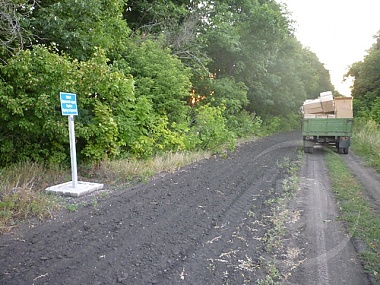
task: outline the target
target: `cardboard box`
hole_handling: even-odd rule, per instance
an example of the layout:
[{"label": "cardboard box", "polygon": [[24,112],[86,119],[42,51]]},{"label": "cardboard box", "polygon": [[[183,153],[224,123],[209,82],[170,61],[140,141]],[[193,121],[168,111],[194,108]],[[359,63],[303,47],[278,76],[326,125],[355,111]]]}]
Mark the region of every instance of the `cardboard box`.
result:
[{"label": "cardboard box", "polygon": [[314,108],[310,108],[306,107],[305,109],[304,107],[304,113],[307,114],[314,114],[323,113],[323,111],[322,107]]},{"label": "cardboard box", "polygon": [[305,114],[311,114],[322,113],[323,111],[320,99],[315,99],[317,100],[308,100],[304,102],[303,106],[303,110]]},{"label": "cardboard box", "polygon": [[320,93],[320,96],[321,98],[327,96],[331,96],[332,98],[333,94],[332,96],[332,91],[328,91]]},{"label": "cardboard box", "polygon": [[322,108],[324,113],[328,113],[336,111],[335,110],[335,105],[333,100],[328,100],[330,101],[321,101]]},{"label": "cardboard box", "polygon": [[344,109],[340,108],[342,109],[337,109],[336,112],[336,118],[353,118],[353,110],[351,109]]},{"label": "cardboard box", "polygon": [[336,118],[336,114],[328,114],[328,116],[327,114],[328,118]]},{"label": "cardboard box", "polygon": [[329,101],[333,101],[334,99],[335,98],[331,95],[328,95],[320,97],[320,101],[322,102]]},{"label": "cardboard box", "polygon": [[335,108],[336,110],[343,109],[347,109],[352,110],[353,108],[353,106],[352,97],[337,97],[339,98],[335,98]]},{"label": "cardboard box", "polygon": [[310,100],[306,100],[303,105],[305,107],[310,109],[311,108],[317,108],[321,107],[321,102],[319,98],[318,99]]},{"label": "cardboard box", "polygon": [[316,118],[316,114],[304,114],[304,118]]},{"label": "cardboard box", "polygon": [[316,118],[328,118],[328,115],[326,114],[316,114]]}]

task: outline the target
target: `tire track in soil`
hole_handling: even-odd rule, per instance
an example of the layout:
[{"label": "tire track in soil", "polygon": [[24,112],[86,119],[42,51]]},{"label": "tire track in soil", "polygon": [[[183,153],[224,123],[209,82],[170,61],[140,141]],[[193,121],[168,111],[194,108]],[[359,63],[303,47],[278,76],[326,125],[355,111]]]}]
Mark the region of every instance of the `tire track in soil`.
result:
[{"label": "tire track in soil", "polygon": [[361,183],[365,189],[370,202],[374,205],[375,210],[377,209],[378,212],[380,212],[380,174],[375,171],[375,169],[365,166],[363,160],[356,155],[351,151],[348,155],[342,156],[354,176],[356,176]]},{"label": "tire track in soil", "polygon": [[[257,189],[261,189],[260,192],[269,190],[268,185],[273,183],[273,178],[278,177],[278,172],[271,169],[262,178],[259,183],[256,183],[247,189],[247,191],[238,197],[224,212],[220,214],[220,220],[224,224],[213,226],[199,242],[199,247],[192,251],[192,255],[186,262],[178,264],[174,269],[172,276],[184,284],[199,284],[199,280],[202,280],[202,284],[223,284],[228,281],[231,275],[236,274],[231,280],[237,281],[241,276],[241,270],[236,270],[239,258],[243,259],[247,255],[257,262],[260,256],[259,253],[264,251],[262,243],[258,240],[264,236],[265,228],[256,229],[255,235],[247,236],[241,235],[237,236],[237,229],[245,224],[246,214],[250,209],[254,210],[253,203],[264,203],[264,195],[257,194]],[[243,244],[239,243],[236,245],[234,241],[236,237],[244,241]],[[260,213],[254,218],[257,220],[262,220]],[[254,253],[251,249],[255,249]],[[243,282],[243,279],[238,282]]]},{"label": "tire track in soil", "polygon": [[[0,240],[0,284],[176,284],[181,283],[192,284],[218,284],[226,278],[220,268],[211,273],[207,267],[208,259],[217,257],[228,250],[237,249],[235,259],[250,257],[257,261],[263,251],[262,246],[255,238],[260,236],[265,230],[262,225],[256,225],[255,236],[245,227],[236,232],[240,225],[246,223],[247,212],[252,208],[256,220],[260,220],[262,216],[269,214],[264,202],[275,194],[266,191],[276,187],[279,179],[284,177],[284,171],[278,168],[276,162],[285,156],[292,157],[296,156],[296,147],[292,144],[282,143],[299,138],[299,132],[289,132],[242,145],[225,159],[216,157],[188,166],[175,173],[159,176],[148,183],[134,186],[113,195],[108,199],[98,202],[96,210],[89,206],[81,209],[76,213],[69,213],[34,228],[22,228],[13,235],[4,236]],[[230,272],[227,280],[232,284],[241,283],[243,279],[240,272],[231,267],[226,267]],[[249,244],[240,239],[250,236]],[[220,239],[212,243],[210,241],[222,234]],[[231,241],[236,244],[231,246]]]},{"label": "tire track in soil", "polygon": [[292,210],[302,211],[301,219],[289,228],[289,232],[296,238],[290,238],[290,242],[302,249],[304,262],[297,268],[296,268],[285,284],[311,284],[309,285],[329,284],[333,285],[338,284],[363,285],[370,284],[367,276],[364,272],[353,245],[351,241],[351,237],[347,235],[344,227],[338,219],[338,212],[335,199],[332,193],[328,176],[328,171],[324,161],[324,149],[315,149],[314,154],[305,154],[303,166],[300,173],[301,177],[300,190],[295,200],[291,206]]}]

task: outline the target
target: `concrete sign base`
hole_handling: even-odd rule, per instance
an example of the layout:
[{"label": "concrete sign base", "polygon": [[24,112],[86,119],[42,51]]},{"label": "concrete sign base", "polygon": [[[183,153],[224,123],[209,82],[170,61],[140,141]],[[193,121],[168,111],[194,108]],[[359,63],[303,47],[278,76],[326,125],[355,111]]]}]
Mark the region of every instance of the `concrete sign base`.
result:
[{"label": "concrete sign base", "polygon": [[61,195],[65,196],[78,197],[89,193],[97,190],[101,190],[102,189],[104,185],[103,184],[87,182],[79,181],[77,183],[77,187],[73,188],[73,184],[70,180],[70,182],[68,182],[53,186],[46,188],[46,191],[52,193]]}]

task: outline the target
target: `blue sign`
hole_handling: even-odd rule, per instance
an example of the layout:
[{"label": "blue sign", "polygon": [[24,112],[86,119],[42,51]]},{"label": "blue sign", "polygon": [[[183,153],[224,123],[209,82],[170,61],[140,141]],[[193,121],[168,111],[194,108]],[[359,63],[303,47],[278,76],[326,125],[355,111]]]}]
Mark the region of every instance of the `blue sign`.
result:
[{"label": "blue sign", "polygon": [[60,92],[60,98],[62,115],[78,115],[77,103],[76,99],[76,95],[77,94]]}]

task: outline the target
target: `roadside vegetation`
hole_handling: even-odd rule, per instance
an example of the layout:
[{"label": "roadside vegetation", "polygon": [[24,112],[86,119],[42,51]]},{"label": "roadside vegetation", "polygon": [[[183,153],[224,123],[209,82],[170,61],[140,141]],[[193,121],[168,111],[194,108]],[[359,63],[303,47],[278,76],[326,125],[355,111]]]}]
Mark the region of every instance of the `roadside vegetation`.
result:
[{"label": "roadside vegetation", "polygon": [[[79,203],[68,203],[65,199],[49,194],[45,192],[46,187],[50,186],[71,180],[71,176],[70,169],[66,169],[46,167],[39,163],[29,162],[20,162],[0,171],[1,180],[0,185],[0,235],[9,231],[23,221],[30,219],[42,220],[53,217],[54,213],[61,209],[65,209],[69,211],[76,211],[83,204]],[[110,161],[103,161],[95,165],[89,166],[82,166],[79,170],[81,175],[80,179],[106,183],[108,191],[116,190],[138,181],[144,181],[156,174],[162,172],[172,172],[181,167],[202,159],[210,157],[211,153],[206,151],[201,152],[181,153],[169,153],[144,160],[129,160],[129,159]],[[105,198],[104,194],[100,194],[89,202],[94,203],[99,198]]]},{"label": "roadside vegetation", "polygon": [[358,250],[365,269],[376,282],[380,282],[380,217],[378,209],[374,209],[363,193],[364,189],[351,173],[342,158],[333,152],[327,153],[327,164],[332,182],[332,186],[337,200],[340,213],[340,218],[346,223],[349,233],[358,243],[362,243],[363,249]]},{"label": "roadside vegetation", "polygon": [[350,76],[354,78],[351,95],[353,96],[354,117],[355,119],[352,140],[352,148],[356,153],[365,158],[369,165],[380,171],[380,84],[380,29],[374,37],[375,41],[367,51],[366,55],[362,61],[353,63],[350,68],[346,76]]},{"label": "roadside vegetation", "polygon": [[366,120],[363,118],[357,118],[355,120],[352,139],[352,148],[356,153],[364,158],[368,165],[375,168],[380,173],[380,125],[373,120],[372,119]]}]

